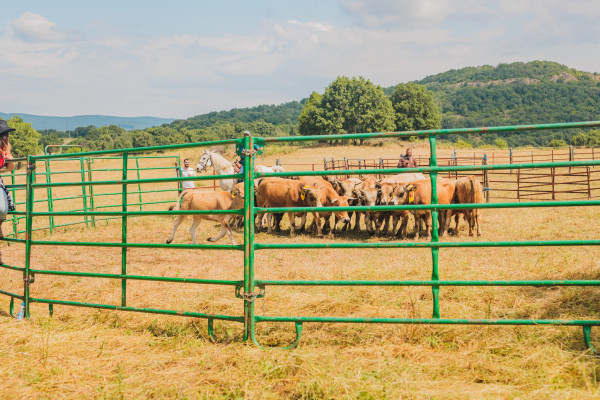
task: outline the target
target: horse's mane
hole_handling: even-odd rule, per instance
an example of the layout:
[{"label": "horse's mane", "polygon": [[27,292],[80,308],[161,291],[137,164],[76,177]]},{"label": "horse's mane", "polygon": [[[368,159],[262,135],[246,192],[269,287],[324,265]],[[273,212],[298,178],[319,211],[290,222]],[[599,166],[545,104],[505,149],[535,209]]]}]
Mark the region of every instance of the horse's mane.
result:
[{"label": "horse's mane", "polygon": [[228,160],[221,154],[218,151],[210,150],[208,151],[211,157],[212,162],[215,169],[219,169],[221,170],[230,168],[233,164]]}]

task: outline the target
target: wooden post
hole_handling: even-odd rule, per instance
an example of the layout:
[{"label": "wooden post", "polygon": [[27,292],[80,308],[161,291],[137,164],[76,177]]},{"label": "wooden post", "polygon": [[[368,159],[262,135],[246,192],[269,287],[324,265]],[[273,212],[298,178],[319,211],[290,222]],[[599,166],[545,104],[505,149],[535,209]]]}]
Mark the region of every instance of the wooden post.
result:
[{"label": "wooden post", "polygon": [[517,169],[517,200],[520,201],[520,169]]},{"label": "wooden post", "polygon": [[[488,171],[484,169],[483,174],[483,178],[486,201],[488,204],[489,202],[489,190]],[[482,165],[487,165],[487,154],[484,154],[484,155],[482,159]]]},{"label": "wooden post", "polygon": [[591,193],[590,176],[590,168],[588,165],[586,168],[587,176],[588,194],[588,200],[591,199]]},{"label": "wooden post", "polygon": [[551,168],[551,178],[552,196],[552,200],[555,200],[555,167]]},{"label": "wooden post", "polygon": [[[569,146],[569,162],[572,162],[573,160],[573,150],[572,146]],[[571,171],[571,167],[569,167],[569,174]]]}]

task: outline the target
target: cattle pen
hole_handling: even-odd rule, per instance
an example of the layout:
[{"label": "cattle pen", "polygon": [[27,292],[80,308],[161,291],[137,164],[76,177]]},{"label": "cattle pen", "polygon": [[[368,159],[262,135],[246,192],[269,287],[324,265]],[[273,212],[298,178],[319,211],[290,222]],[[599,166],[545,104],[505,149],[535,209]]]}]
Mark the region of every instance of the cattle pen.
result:
[{"label": "cattle pen", "polygon": [[[438,177],[444,174],[489,171],[517,171],[545,168],[585,168],[600,165],[600,160],[527,162],[479,165],[438,165],[436,145],[438,136],[490,132],[520,132],[538,130],[599,127],[600,121],[557,124],[382,133],[345,134],[341,135],[269,138],[247,136],[237,139],[178,145],[81,153],[28,156],[25,184],[12,183],[8,189],[25,192],[24,210],[12,213],[25,222],[24,239],[17,237],[16,221],[14,235],[3,240],[24,247],[24,262],[22,266],[2,264],[3,268],[23,275],[22,293],[1,288],[0,293],[11,298],[11,315],[16,298],[25,303],[25,316],[30,317],[30,304],[46,304],[52,314],[56,305],[195,317],[207,320],[209,337],[214,338],[214,321],[229,321],[243,324],[243,340],[249,340],[260,346],[256,333],[256,326],[261,323],[285,322],[294,324],[296,337],[286,348],[298,346],[304,323],[375,323],[390,324],[553,325],[582,327],[585,345],[593,351],[591,340],[591,327],[600,325],[598,319],[444,318],[440,301],[440,292],[450,287],[526,287],[600,287],[600,279],[511,280],[440,280],[439,253],[452,248],[586,246],[599,246],[600,239],[572,240],[485,241],[440,241],[437,231],[438,212],[445,209],[570,207],[599,206],[599,200],[561,200],[549,202],[526,201],[482,204],[439,205],[436,190]],[[272,143],[390,138],[404,138],[412,136],[428,138],[430,148],[429,166],[416,168],[374,168],[357,170],[345,169],[267,173],[254,172],[254,151],[247,151],[244,160],[245,174],[221,175],[222,179],[245,179],[244,209],[219,211],[143,211],[141,201],[131,203],[129,197],[144,194],[139,185],[177,183],[185,180],[212,181],[215,176],[139,178],[139,165],[135,176],[129,175],[131,161],[140,162],[136,153],[222,145],[243,145],[247,149]],[[254,207],[254,179],[264,177],[287,177],[296,176],[392,174],[401,172],[420,172],[429,174],[432,184],[432,205],[268,209]],[[431,241],[425,242],[404,242],[266,243],[257,241],[254,234],[254,215],[264,212],[344,211],[431,210],[433,221]],[[255,251],[266,252],[271,249],[326,249],[429,249],[431,253],[430,280],[295,280],[277,280],[255,279]],[[298,287],[431,287],[431,318],[257,315],[255,308],[258,299],[264,299],[268,294],[267,287]],[[197,244],[170,244],[128,241],[130,217],[203,214],[236,214],[244,216],[244,245]],[[133,248],[155,248],[237,251],[243,253],[243,275],[238,279],[207,279],[128,274],[128,250]],[[219,314],[173,309],[136,307],[129,305],[128,281],[144,281],[223,286],[234,289],[235,296],[242,303],[239,314]],[[121,249],[121,272],[110,274],[34,268],[31,262],[32,249],[43,246],[94,247]],[[31,289],[35,279],[49,275],[60,277],[79,277],[115,280],[120,283],[120,300],[119,304],[96,303],[32,296]],[[34,231],[59,226],[52,221],[58,217],[81,217],[93,228],[98,218],[113,218],[121,221],[120,242],[34,240]],[[118,179],[95,180],[91,177],[68,182],[52,182],[50,173],[41,173],[43,165],[48,172],[50,163],[68,162],[83,163],[84,157],[110,158],[123,163],[118,172]],[[86,192],[98,187],[119,188],[106,196],[120,197],[120,210],[104,210],[84,204],[80,210],[59,211],[50,208],[50,199],[56,202],[59,198],[53,197],[53,190],[72,188],[85,200]],[[37,211],[35,194],[46,191],[48,211]],[[41,218],[49,221],[47,226],[33,223]],[[36,176],[44,176],[44,182],[37,182]],[[134,185],[138,187],[137,192],[129,189]]]}]

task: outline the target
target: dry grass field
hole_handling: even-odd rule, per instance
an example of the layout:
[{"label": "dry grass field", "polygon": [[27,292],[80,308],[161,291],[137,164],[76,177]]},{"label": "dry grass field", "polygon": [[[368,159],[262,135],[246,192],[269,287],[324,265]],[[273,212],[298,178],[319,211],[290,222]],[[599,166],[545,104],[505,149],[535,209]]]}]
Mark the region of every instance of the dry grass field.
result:
[{"label": "dry grass field", "polygon": [[[483,326],[332,324],[306,323],[300,347],[294,350],[264,349],[242,342],[242,324],[215,321],[217,345],[208,341],[206,320],[63,306],[54,306],[54,317],[49,317],[47,305],[33,303],[31,320],[17,322],[8,315],[9,298],[0,295],[0,398],[17,399],[104,398],[255,399],[422,399],[502,398],[579,399],[600,397],[600,360],[586,352],[579,327],[541,326]],[[421,249],[310,250],[257,250],[255,265],[257,279],[427,280],[431,278],[431,250]],[[256,300],[256,315],[429,318],[432,311],[432,295],[429,287],[266,287],[266,298]],[[529,247],[521,248],[440,249],[440,279],[507,280],[530,279],[600,279],[600,249],[588,247]],[[443,318],[496,318],[599,319],[600,292],[595,288],[487,287],[441,287],[440,307]],[[482,241],[580,239],[596,239],[600,208],[484,209]],[[232,251],[164,249],[129,249],[128,274],[243,280],[243,253]],[[128,281],[127,299],[130,306],[237,315],[243,315],[243,301],[235,297],[233,287],[141,281]],[[119,274],[121,269],[121,249],[59,246],[34,246],[32,254],[32,268]],[[120,280],[38,275],[31,287],[32,297],[112,304],[120,304]],[[404,144],[386,143],[381,147],[336,146],[327,148],[272,147],[258,164],[320,162],[325,157],[359,156],[366,157],[398,156]],[[89,228],[82,224],[56,229],[52,236],[45,230],[34,232],[35,240],[120,242],[121,234],[120,220],[111,220]],[[164,243],[172,228],[173,217],[132,217],[127,225],[130,242]],[[259,342],[271,346],[288,344],[294,339],[293,324],[258,323]],[[300,244],[344,241],[375,242],[366,233],[356,235],[342,234],[322,239],[305,235],[293,240]],[[0,269],[0,289],[22,293],[22,277],[18,272]],[[24,262],[24,247],[20,244],[2,245],[4,263],[21,266]],[[282,235],[256,234],[257,243],[290,242],[285,222]],[[206,221],[199,226],[198,239],[212,236],[221,229]],[[178,230],[174,243],[191,243],[188,220]],[[56,203],[57,211],[81,208],[80,198]],[[175,199],[172,193],[144,194],[144,202]],[[81,188],[66,188],[54,191],[54,197],[79,194]],[[179,154],[197,160],[202,150],[194,149]],[[463,224],[460,236],[442,239],[450,241],[469,240]],[[97,163],[98,167],[119,168],[115,160]],[[425,143],[413,145],[418,153],[425,154],[429,149]],[[104,196],[101,202],[119,204],[120,197]],[[600,329],[592,329],[593,340],[600,347]],[[107,173],[103,179],[119,179],[120,172]],[[36,191],[36,199],[45,199],[46,189]],[[75,217],[57,217],[57,223],[66,223]],[[146,209],[167,209],[167,204],[156,204]],[[143,190],[157,189],[165,185],[144,185]],[[57,176],[56,181],[74,179],[66,174]],[[234,233],[238,243],[243,241],[242,231]],[[43,226],[48,220],[40,217],[36,226]],[[131,203],[139,199],[135,194],[128,196]],[[98,187],[95,194],[112,190]]]}]

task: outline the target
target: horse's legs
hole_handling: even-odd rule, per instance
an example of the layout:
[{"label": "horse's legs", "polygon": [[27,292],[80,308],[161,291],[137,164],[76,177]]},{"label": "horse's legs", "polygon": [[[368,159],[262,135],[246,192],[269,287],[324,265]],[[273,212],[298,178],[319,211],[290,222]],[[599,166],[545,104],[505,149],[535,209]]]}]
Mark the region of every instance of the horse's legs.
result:
[{"label": "horse's legs", "polygon": [[175,221],[174,223],[172,232],[170,236],[166,241],[167,244],[169,244],[173,241],[175,233],[181,223],[185,218],[187,216],[183,215],[180,215]]}]

